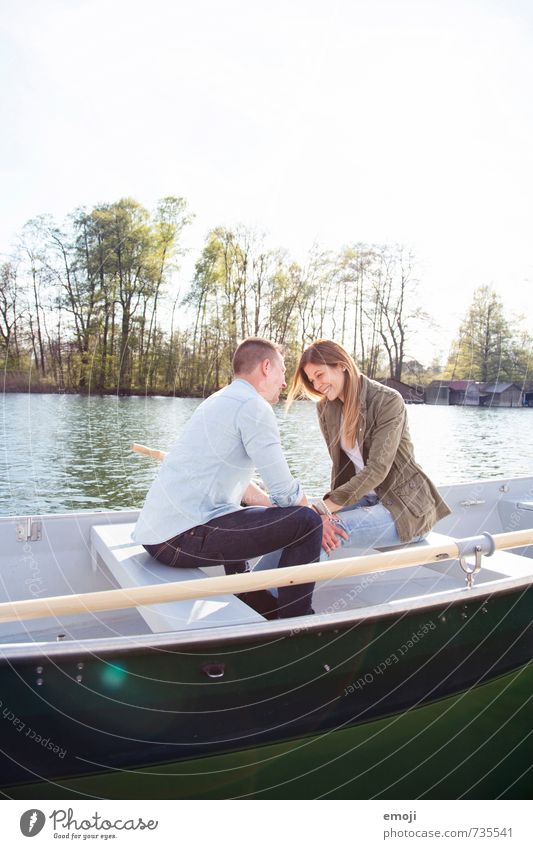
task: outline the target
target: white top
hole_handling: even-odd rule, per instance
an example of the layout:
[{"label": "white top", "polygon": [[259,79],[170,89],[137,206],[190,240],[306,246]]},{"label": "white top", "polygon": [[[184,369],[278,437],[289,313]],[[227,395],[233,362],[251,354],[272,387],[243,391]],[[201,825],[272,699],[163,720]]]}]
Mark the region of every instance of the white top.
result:
[{"label": "white top", "polygon": [[238,378],[199,405],[165,458],[149,491],[132,536],[135,542],[147,544],[161,543],[190,528],[241,508],[241,499],[256,469],[265,483],[271,500],[277,506],[288,507],[298,503],[303,493],[301,484],[293,478],[282,450],[277,422],[272,407],[248,381]]},{"label": "white top", "polygon": [[[358,442],[356,441],[354,447],[348,447],[345,440],[343,430],[343,418],[341,415],[341,437],[340,444],[342,449],[352,462],[356,470],[356,474],[364,468],[364,462]],[[376,495],[375,491],[372,490],[364,495]]]}]

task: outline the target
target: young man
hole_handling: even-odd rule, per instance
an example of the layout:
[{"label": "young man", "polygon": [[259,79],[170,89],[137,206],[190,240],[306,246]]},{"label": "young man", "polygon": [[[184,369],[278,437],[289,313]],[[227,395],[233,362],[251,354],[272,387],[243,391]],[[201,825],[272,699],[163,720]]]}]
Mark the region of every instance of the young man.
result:
[{"label": "young man", "polygon": [[[189,567],[223,563],[228,574],[246,571],[246,560],[283,548],[279,566],[283,567],[318,561],[323,540],[334,548],[342,532],[309,507],[300,483],[292,477],[282,451],[277,423],[271,405],[276,404],[285,385],[285,366],[279,346],[261,338],[249,338],[239,345],[233,357],[234,381],[201,403],[166,457],[150,490],[134,531],[133,538],[140,543],[159,561],[177,567]],[[279,588],[277,610],[273,597],[265,592],[247,593],[240,597],[270,618],[298,616],[312,613],[311,600],[314,584]],[[268,495],[251,481],[255,468],[268,488]]]}]

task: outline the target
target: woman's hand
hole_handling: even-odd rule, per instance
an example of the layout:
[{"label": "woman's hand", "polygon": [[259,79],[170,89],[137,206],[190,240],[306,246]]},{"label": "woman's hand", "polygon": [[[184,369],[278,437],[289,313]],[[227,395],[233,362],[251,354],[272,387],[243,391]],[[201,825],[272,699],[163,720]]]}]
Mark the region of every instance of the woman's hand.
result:
[{"label": "woman's hand", "polygon": [[328,555],[341,545],[341,539],[348,540],[348,535],[340,526],[335,519],[334,519],[322,514],[323,530],[322,546]]}]

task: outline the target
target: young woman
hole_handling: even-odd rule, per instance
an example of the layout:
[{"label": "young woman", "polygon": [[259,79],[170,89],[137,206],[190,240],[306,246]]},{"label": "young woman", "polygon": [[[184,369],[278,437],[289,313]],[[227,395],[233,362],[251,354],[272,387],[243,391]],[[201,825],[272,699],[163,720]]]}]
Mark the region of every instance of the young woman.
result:
[{"label": "young woman", "polygon": [[[303,352],[289,391],[288,404],[301,395],[318,400],[317,409],[320,426],[332,460],[331,490],[315,505],[319,512],[335,515],[342,511],[337,518],[349,535],[348,544],[363,548],[379,548],[417,541],[425,535],[438,520],[449,514],[450,510],[431,481],[416,462],[408,428],[405,406],[401,396],[397,391],[368,378],[360,372],[353,359],[339,343],[320,339]],[[340,538],[327,553],[340,544]]]}]

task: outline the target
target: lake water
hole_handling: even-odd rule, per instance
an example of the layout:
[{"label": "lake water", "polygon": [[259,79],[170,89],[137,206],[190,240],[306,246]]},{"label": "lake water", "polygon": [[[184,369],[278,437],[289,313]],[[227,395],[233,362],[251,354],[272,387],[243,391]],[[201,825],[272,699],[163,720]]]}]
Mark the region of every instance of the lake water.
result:
[{"label": "lake water", "polygon": [[[200,401],[193,399],[7,394],[3,396],[1,428],[3,447],[0,462],[0,515],[54,513],[85,509],[98,510],[140,507],[158,468],[157,462],[132,453],[127,447],[134,440],[166,451]],[[437,484],[457,483],[482,478],[533,475],[533,409],[492,409],[412,405],[407,407],[417,460]],[[328,489],[330,462],[318,425],[313,402],[298,402],[287,415],[280,404],[276,409],[284,448],[293,474],[302,480],[306,492],[312,496],[322,495]]]}]

